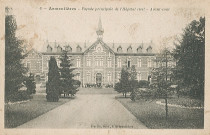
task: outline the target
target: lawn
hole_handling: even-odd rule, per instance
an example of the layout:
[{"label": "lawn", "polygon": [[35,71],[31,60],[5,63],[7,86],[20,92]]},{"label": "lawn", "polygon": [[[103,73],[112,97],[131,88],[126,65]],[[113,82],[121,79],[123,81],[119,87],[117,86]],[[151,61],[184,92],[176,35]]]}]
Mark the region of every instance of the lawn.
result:
[{"label": "lawn", "polygon": [[37,117],[59,106],[71,100],[70,98],[61,98],[60,97],[59,102],[47,102],[45,97],[47,97],[44,95],[34,95],[32,100],[30,101],[18,104],[9,104],[5,105],[5,128],[14,128],[20,125]]},{"label": "lawn", "polygon": [[[178,98],[172,98],[168,99],[168,103],[170,104],[174,104],[179,105],[186,107],[204,107],[204,104],[201,100],[197,99],[193,99],[186,97],[182,97]],[[162,103],[165,103],[165,100],[161,100]]]},{"label": "lawn", "polygon": [[169,117],[167,121],[165,119],[165,106],[156,104],[157,100],[151,101],[146,101],[142,99],[134,102],[129,99],[131,98],[125,98],[118,96],[117,95],[116,99],[126,108],[134,115],[143,123],[149,128],[154,129],[200,129],[204,128],[204,110],[202,109],[190,109],[173,107],[169,107],[168,109],[169,113]]}]

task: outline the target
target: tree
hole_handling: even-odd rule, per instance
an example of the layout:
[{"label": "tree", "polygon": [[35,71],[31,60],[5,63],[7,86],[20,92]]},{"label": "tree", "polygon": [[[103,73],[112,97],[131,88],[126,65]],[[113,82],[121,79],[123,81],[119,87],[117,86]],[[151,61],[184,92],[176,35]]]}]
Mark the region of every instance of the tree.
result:
[{"label": "tree", "polygon": [[199,98],[203,100],[204,98],[204,77],[205,57],[205,18],[201,17],[198,22],[195,20],[190,23],[184,30],[181,40],[179,40],[177,44],[176,42],[176,47],[173,52],[174,54],[174,58],[176,59],[177,63],[177,67],[175,72],[175,76],[178,81],[179,79],[179,84],[184,87],[190,89],[190,95],[193,97]]},{"label": "tree", "polygon": [[67,51],[63,51],[63,52],[60,58],[61,62],[60,64],[61,68],[60,67],[61,77],[61,84],[62,88],[64,91],[64,97],[67,93],[67,95],[71,94],[73,97],[74,93],[75,95],[77,91],[77,87],[74,84],[75,80],[72,78],[74,77],[73,70],[76,70],[73,68],[71,68],[72,64],[70,58],[67,54]]},{"label": "tree", "polygon": [[47,101],[53,102],[57,102],[59,99],[60,79],[60,75],[56,60],[54,57],[51,57],[49,63],[48,81],[46,85],[46,89],[47,97],[46,95]]},{"label": "tree", "polygon": [[[21,45],[23,44],[23,41],[18,39],[16,36],[17,25],[16,22],[15,17],[12,15],[6,15],[5,18],[5,101],[11,100],[9,98],[9,97],[13,97],[12,95],[18,91],[23,85],[23,83],[25,79],[25,75],[27,71],[27,70],[23,65],[21,62],[22,58],[23,60],[25,56],[23,54],[23,49]],[[10,8],[6,7],[6,12],[9,12]]]},{"label": "tree", "polygon": [[[171,83],[172,69],[174,67],[170,66],[169,67],[169,62],[173,62],[173,59],[171,54],[169,50],[168,49],[164,49],[159,55],[158,54],[155,61],[158,65],[157,67],[153,68],[152,75],[153,81],[154,79],[152,86],[151,84],[151,88],[153,91],[153,98],[161,98],[165,100],[166,120],[169,118],[168,117],[168,98],[171,93],[171,87],[170,87],[172,83]],[[172,65],[171,63],[170,65]]]},{"label": "tree", "polygon": [[25,84],[27,88],[27,92],[31,95],[31,94],[35,94],[36,92],[36,84],[34,78],[34,76],[31,72],[28,78],[27,76],[26,83]]},{"label": "tree", "polygon": [[125,97],[126,98],[127,91],[128,92],[130,92],[130,85],[129,78],[130,76],[127,68],[122,68],[121,72],[121,76],[119,84],[118,83],[116,88],[118,89],[116,89],[119,93],[123,93],[123,94]]},{"label": "tree", "polygon": [[132,102],[133,101],[135,101],[137,94],[136,96],[136,92],[138,85],[138,81],[136,79],[137,73],[134,65],[131,66],[130,75],[130,81],[129,79],[130,84],[130,88],[131,94],[130,94]]}]

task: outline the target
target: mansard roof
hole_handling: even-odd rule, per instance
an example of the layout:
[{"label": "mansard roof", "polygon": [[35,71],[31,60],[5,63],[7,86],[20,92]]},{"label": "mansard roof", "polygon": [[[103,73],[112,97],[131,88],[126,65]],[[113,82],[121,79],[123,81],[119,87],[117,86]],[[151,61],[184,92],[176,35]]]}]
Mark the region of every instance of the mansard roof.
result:
[{"label": "mansard roof", "polygon": [[[157,53],[157,51],[154,44],[152,42],[146,43],[112,43],[114,42],[107,43],[102,40],[96,40],[96,41],[92,43],[90,42],[47,42],[44,44],[41,52],[47,53],[47,46],[53,47],[52,48],[52,52],[50,53],[57,53],[57,47],[60,46],[64,51],[65,49],[65,47],[68,46],[72,48],[71,54],[72,53],[78,53],[77,50],[78,45],[81,49],[81,52],[79,53],[84,53],[86,52],[92,47],[100,43],[106,47],[108,49],[114,53],[127,53],[127,49],[131,47],[132,48],[132,52],[133,54],[137,53],[137,49],[140,48],[142,48],[142,52],[140,53],[148,53],[147,50],[149,48],[153,49],[152,50],[152,53]],[[118,52],[117,50],[120,46],[122,48],[122,52]]]}]

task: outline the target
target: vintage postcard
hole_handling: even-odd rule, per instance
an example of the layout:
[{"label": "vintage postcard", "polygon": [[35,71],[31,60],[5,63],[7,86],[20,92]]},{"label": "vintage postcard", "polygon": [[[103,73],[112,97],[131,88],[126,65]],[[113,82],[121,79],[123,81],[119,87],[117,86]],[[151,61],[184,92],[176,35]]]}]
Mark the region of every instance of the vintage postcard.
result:
[{"label": "vintage postcard", "polygon": [[183,1],[162,0],[154,1],[103,1],[63,0],[59,1],[37,0],[30,1],[22,0],[6,1],[1,1],[1,33],[0,37],[1,47],[1,98],[0,110],[1,114],[1,129],[0,134],[6,135],[15,134],[122,134],[180,134],[205,135],[210,134],[209,98],[208,67],[208,40],[209,32],[208,23],[209,19],[208,8],[209,4],[207,0]]}]

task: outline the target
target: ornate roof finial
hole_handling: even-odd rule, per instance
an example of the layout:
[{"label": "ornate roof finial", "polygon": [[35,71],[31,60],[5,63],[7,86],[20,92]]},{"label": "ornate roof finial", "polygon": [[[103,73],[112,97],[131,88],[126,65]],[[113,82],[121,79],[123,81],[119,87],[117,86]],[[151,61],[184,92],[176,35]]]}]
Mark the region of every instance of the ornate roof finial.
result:
[{"label": "ornate roof finial", "polygon": [[101,17],[99,17],[98,27],[96,32],[98,36],[98,39],[102,39],[103,37],[104,30],[103,30],[102,26]]}]

